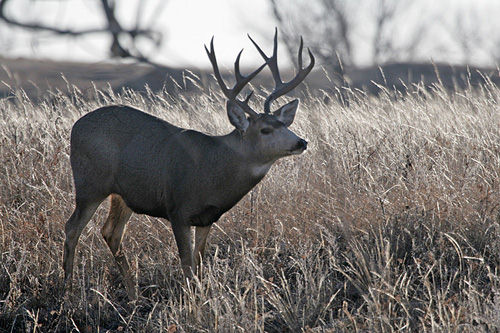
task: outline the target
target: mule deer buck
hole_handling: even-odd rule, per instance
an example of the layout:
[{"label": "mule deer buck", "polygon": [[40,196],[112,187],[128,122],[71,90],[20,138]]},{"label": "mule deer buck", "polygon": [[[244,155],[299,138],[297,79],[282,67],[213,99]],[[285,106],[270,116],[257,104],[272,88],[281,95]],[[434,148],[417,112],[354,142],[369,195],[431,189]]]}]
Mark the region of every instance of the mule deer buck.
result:
[{"label": "mule deer buck", "polygon": [[[136,290],[127,260],[122,250],[121,243],[127,221],[133,212],[168,219],[171,223],[177,246],[183,271],[186,277],[190,277],[197,269],[205,249],[206,240],[212,224],[231,208],[263,178],[276,160],[283,157],[302,153],[306,148],[307,142],[288,129],[293,121],[299,102],[297,98],[272,112],[271,105],[275,100],[298,86],[313,68],[315,60],[309,49],[310,64],[306,68],[302,68],[302,53],[303,43],[301,38],[298,56],[299,72],[288,82],[283,82],[278,69],[277,56],[277,29],[274,38],[274,48],[272,56],[268,57],[254,41],[250,39],[266,62],[246,77],[239,70],[240,52],[234,63],[236,82],[233,88],[228,88],[223,80],[218,67],[212,38],[209,49],[205,48],[213,68],[215,78],[227,99],[227,115],[235,130],[225,136],[210,136],[194,130],[180,128],[153,116],[127,106],[109,106],[100,108],[81,117],[72,127],[70,156],[76,195],[76,207],[66,224],[63,263],[66,286],[71,279],[76,245],[82,231],[105,197],[112,196],[109,215],[102,229],[102,233],[120,269],[129,298],[136,299]],[[275,82],[275,88],[265,100],[263,113],[257,113],[248,105],[252,92],[243,100],[236,98],[242,90],[267,64]],[[195,229],[194,249],[192,248],[191,229],[194,225]]]}]

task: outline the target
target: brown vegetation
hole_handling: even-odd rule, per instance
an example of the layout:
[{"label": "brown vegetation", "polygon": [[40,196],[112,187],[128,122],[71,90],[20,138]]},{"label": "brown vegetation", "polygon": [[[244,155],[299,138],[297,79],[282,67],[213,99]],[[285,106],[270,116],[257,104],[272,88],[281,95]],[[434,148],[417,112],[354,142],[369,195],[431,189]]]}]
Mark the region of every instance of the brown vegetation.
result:
[{"label": "brown vegetation", "polygon": [[72,182],[68,158],[70,129],[76,118],[102,105],[121,103],[138,107],[178,125],[220,134],[230,131],[221,96],[209,92],[175,98],[164,92],[139,94],[129,90],[117,95],[110,91],[95,91],[89,100],[76,89],[35,104],[18,89],[14,98],[0,100],[0,331],[166,331],[305,331],[309,332],[336,331],[500,331],[500,177],[499,88],[489,83],[450,94],[438,85],[430,92],[415,86],[406,94],[383,90],[378,98],[348,91],[350,107],[320,98],[305,100],[292,127],[311,143],[306,154],[278,162],[261,184],[219,220],[210,239],[202,279],[188,286],[183,282],[174,241],[167,221],[134,214],[125,236],[126,252],[136,273],[141,295],[137,303],[129,305],[118,271],[99,231],[105,217],[106,207],[101,207],[80,238],[72,288],[66,296],[61,295],[63,227],[73,208]]}]

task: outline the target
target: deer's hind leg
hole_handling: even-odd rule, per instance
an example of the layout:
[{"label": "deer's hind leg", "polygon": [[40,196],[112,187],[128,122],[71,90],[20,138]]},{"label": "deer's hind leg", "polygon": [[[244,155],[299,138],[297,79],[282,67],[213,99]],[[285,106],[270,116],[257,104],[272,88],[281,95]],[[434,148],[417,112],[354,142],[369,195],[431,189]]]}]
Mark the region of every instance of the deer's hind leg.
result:
[{"label": "deer's hind leg", "polygon": [[65,287],[69,284],[73,272],[75,249],[81,234],[83,230],[97,209],[103,199],[95,200],[91,201],[78,198],[76,200],[76,206],[71,216],[66,223],[65,228],[65,234],[66,236],[64,244],[63,265],[65,277]]},{"label": "deer's hind leg", "polygon": [[121,244],[126,225],[132,213],[132,211],[125,203],[119,195],[113,194],[111,197],[111,203],[108,217],[104,225],[101,230],[103,236],[111,251],[120,270],[127,293],[130,300],[133,300],[137,299],[137,295],[135,287],[135,283],[131,273],[129,264],[125,255],[122,250]]}]

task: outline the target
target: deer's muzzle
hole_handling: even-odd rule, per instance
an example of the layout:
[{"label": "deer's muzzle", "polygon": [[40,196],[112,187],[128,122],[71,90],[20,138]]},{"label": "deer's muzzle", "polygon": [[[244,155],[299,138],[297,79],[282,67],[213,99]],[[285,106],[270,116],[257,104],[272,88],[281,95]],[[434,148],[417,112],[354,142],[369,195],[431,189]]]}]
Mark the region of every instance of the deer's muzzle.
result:
[{"label": "deer's muzzle", "polygon": [[303,140],[305,139],[300,139],[295,146],[291,151],[291,153],[295,154],[299,154],[306,150],[307,148],[307,141]]}]

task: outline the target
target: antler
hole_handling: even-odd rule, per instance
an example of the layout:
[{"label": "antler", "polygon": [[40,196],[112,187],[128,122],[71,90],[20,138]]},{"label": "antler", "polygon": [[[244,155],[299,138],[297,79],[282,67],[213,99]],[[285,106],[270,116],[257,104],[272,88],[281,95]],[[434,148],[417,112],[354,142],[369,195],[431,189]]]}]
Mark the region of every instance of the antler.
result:
[{"label": "antler", "polygon": [[239,52],[234,65],[236,82],[233,88],[229,89],[224,82],[220,73],[217,62],[214,49],[213,41],[214,37],[212,37],[210,44],[210,52],[205,44],[205,49],[212,65],[215,77],[221,89],[224,94],[229,100],[233,101],[239,105],[246,113],[253,117],[257,116],[257,113],[249,107],[248,103],[253,93],[253,91],[248,94],[244,101],[241,101],[236,98],[243,88],[247,84],[266,66],[266,62],[249,75],[245,76],[241,74],[239,65],[240,57],[243,51],[243,49]]},{"label": "antler", "polygon": [[315,59],[310,49],[308,47],[308,51],[310,59],[310,63],[306,68],[302,68],[302,60],[303,40],[301,36],[298,54],[298,65],[299,71],[295,77],[286,83],[282,82],[278,67],[277,60],[278,31],[277,27],[275,30],[273,55],[269,58],[249,35],[248,36],[266,62],[270,69],[275,83],[275,87],[273,91],[266,99],[264,105],[264,113],[270,113],[270,107],[272,102],[293,89],[301,83],[313,68],[315,63]]}]

